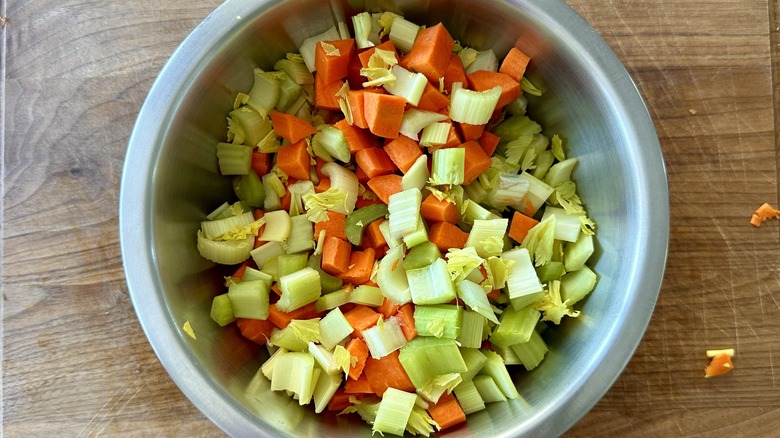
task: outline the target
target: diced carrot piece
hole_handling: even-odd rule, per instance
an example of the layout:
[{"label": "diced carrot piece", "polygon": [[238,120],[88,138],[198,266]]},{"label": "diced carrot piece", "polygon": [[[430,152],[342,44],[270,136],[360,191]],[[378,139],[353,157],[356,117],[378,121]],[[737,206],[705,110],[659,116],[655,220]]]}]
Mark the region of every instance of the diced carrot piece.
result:
[{"label": "diced carrot piece", "polygon": [[[734,368],[731,358],[727,353],[721,353],[712,358],[711,361],[705,369],[705,377],[712,377],[721,375],[729,372],[733,370]],[[369,381],[371,380],[369,377]]]},{"label": "diced carrot piece", "polygon": [[417,141],[414,140],[404,135],[399,135],[397,138],[390,141],[384,146],[384,150],[395,165],[405,174],[422,154],[422,151]]},{"label": "diced carrot piece", "polygon": [[397,304],[391,300],[385,297],[382,305],[376,308],[379,313],[381,313],[385,319],[387,319],[396,314],[398,310],[401,306]]},{"label": "diced carrot piece", "polygon": [[451,93],[453,83],[457,82],[461,82],[465,88],[467,84],[467,75],[461,59],[457,54],[453,53],[452,52],[444,78],[444,88],[446,92]]},{"label": "diced carrot piece", "polygon": [[346,393],[343,388],[338,388],[328,403],[327,407],[327,411],[340,412],[353,404],[349,401],[350,397],[360,398],[361,394],[352,394]]},{"label": "diced carrot piece", "polygon": [[388,40],[374,47],[371,47],[365,50],[361,51],[358,55],[361,65],[364,69],[368,67],[368,62],[370,58],[374,53],[376,49],[396,52],[396,61],[398,61],[398,56],[394,44],[389,40]]},{"label": "diced carrot piece", "polygon": [[248,339],[263,346],[270,338],[272,330],[277,326],[269,320],[260,320],[254,319],[238,318],[236,321],[237,325],[242,335]]},{"label": "diced carrot piece", "polygon": [[447,142],[441,148],[451,148],[460,146],[463,142],[463,140],[455,127],[451,125],[447,140]]},{"label": "diced carrot piece", "polygon": [[314,95],[314,108],[332,111],[336,111],[340,110],[338,99],[336,95],[341,89],[343,85],[343,80],[338,80],[330,82],[325,82],[324,78],[319,74],[315,74]]},{"label": "diced carrot piece", "polygon": [[429,232],[429,240],[433,243],[444,253],[451,248],[463,248],[468,238],[468,234],[455,225],[445,222],[436,222],[431,225]]},{"label": "diced carrot piece", "polygon": [[393,173],[396,169],[395,165],[388,155],[382,148],[375,147],[359,150],[355,155],[355,160],[359,168],[363,170],[369,179],[379,176]]},{"label": "diced carrot piece", "polygon": [[317,186],[314,187],[316,193],[321,193],[327,191],[331,186],[331,182],[329,178],[322,178]]},{"label": "diced carrot piece", "polygon": [[423,218],[432,222],[447,222],[455,225],[459,219],[458,209],[455,204],[444,200],[440,200],[432,194],[429,194],[421,205],[420,212]]},{"label": "diced carrot piece", "polygon": [[[317,43],[315,49],[315,60],[316,76],[322,76],[323,83],[328,83],[347,78],[349,63],[355,52],[355,39],[345,39],[343,40],[327,41]],[[326,45],[331,45],[335,50],[331,52],[325,50]]]},{"label": "diced carrot piece", "polygon": [[329,177],[322,173],[322,168],[327,162],[321,158],[316,156],[315,157],[315,169],[318,179],[322,180],[322,179],[327,178]]},{"label": "diced carrot piece", "polygon": [[506,74],[519,82],[524,75],[528,64],[530,60],[530,57],[518,49],[513,47],[504,58],[498,72]]},{"label": "diced carrot piece", "polygon": [[411,303],[407,303],[400,307],[395,315],[398,319],[403,333],[405,337],[408,341],[416,337],[417,335],[414,318],[414,308]]},{"label": "diced carrot piece", "polygon": [[508,236],[514,240],[519,244],[521,244],[527,235],[529,230],[539,223],[539,221],[523,214],[517,211],[515,211],[511,220]]},{"label": "diced carrot piece", "polygon": [[368,247],[375,249],[375,250],[383,246],[388,245],[380,229],[380,225],[386,219],[379,219],[374,221],[373,221],[365,227],[364,237],[369,245]]},{"label": "diced carrot piece", "polygon": [[458,125],[464,141],[479,140],[479,139],[484,131],[486,125],[474,125],[463,123],[459,123]]},{"label": "diced carrot piece", "polygon": [[402,191],[402,177],[394,174],[390,174],[386,175],[382,175],[371,178],[368,182],[368,186],[385,204],[389,204],[389,197],[394,194]]},{"label": "diced carrot piece", "polygon": [[307,121],[292,115],[280,112],[275,110],[270,110],[270,116],[273,127],[275,133],[291,143],[296,143],[304,138],[317,132],[315,128]]},{"label": "diced carrot piece", "polygon": [[374,193],[367,189],[362,195],[358,196],[356,203],[356,210],[370,205],[377,204],[381,204],[382,202]]},{"label": "diced carrot piece", "polygon": [[343,119],[333,125],[343,133],[351,154],[354,154],[360,150],[376,146],[375,138],[367,131],[354,125],[347,124],[347,120]]},{"label": "diced carrot piece", "polygon": [[268,320],[270,321],[280,329],[284,329],[293,320],[302,320],[315,318],[319,316],[319,314],[316,309],[316,303],[311,303],[290,312],[282,312],[277,309],[276,304],[271,304],[269,310],[269,315]]},{"label": "diced carrot piece", "polygon": [[325,230],[327,236],[333,236],[345,241],[347,240],[345,229],[345,225],[346,215],[335,211],[326,211],[326,215],[328,216],[328,220],[317,222],[314,226],[314,237],[317,239],[321,231]]},{"label": "diced carrot piece", "polygon": [[414,392],[415,388],[399,360],[399,351],[397,350],[379,359],[368,357],[363,372],[377,396],[382,396],[388,387],[392,387],[404,391]]},{"label": "diced carrot piece", "polygon": [[396,96],[387,94],[371,93],[365,93],[363,97],[363,114],[366,120],[369,130],[377,136],[387,138],[397,138],[401,125],[406,104],[406,99],[400,96]]},{"label": "diced carrot piece", "polygon": [[495,150],[500,141],[500,137],[486,130],[485,129],[479,139],[480,145],[485,153],[488,157],[492,157]]},{"label": "diced carrot piece", "polygon": [[780,210],[774,209],[771,205],[767,203],[763,203],[752,215],[750,222],[754,227],[760,227],[762,223],[768,220],[775,219],[780,219]]},{"label": "diced carrot piece", "polygon": [[488,299],[494,301],[498,300],[500,296],[501,291],[498,289],[494,289],[487,293],[487,295]]},{"label": "diced carrot piece", "polygon": [[356,363],[350,366],[350,369],[348,375],[350,379],[357,380],[362,375],[366,362],[366,360],[369,355],[369,350],[367,345],[363,339],[357,338],[353,338],[348,341],[345,347],[352,357],[358,358],[357,359]]},{"label": "diced carrot piece", "polygon": [[344,392],[347,394],[373,394],[374,392],[369,381],[363,373],[359,378],[355,380],[351,379],[347,379],[344,388]]},{"label": "diced carrot piece", "polygon": [[465,185],[470,184],[486,170],[491,167],[492,163],[491,158],[485,154],[485,153],[478,142],[472,140],[466,142],[461,145],[465,150],[464,178],[463,183]]},{"label": "diced carrot piece", "polygon": [[416,108],[436,112],[448,106],[450,102],[448,97],[439,91],[440,90],[429,83],[427,83]]},{"label": "diced carrot piece", "polygon": [[351,245],[350,243],[335,236],[326,235],[323,246],[321,267],[324,271],[332,275],[339,275],[345,273],[349,268],[351,253]]},{"label": "diced carrot piece", "polygon": [[349,86],[350,90],[359,90],[363,88],[362,84],[366,81],[366,77],[361,75],[360,71],[362,67],[359,57],[355,53],[350,60],[348,67],[347,81]]},{"label": "diced carrot piece", "polygon": [[493,72],[485,70],[479,70],[468,75],[468,80],[469,88],[476,91],[487,91],[497,86],[501,87],[502,91],[496,107],[497,109],[502,108],[516,99],[521,95],[520,83],[504,73]]},{"label": "diced carrot piece", "polygon": [[364,114],[365,113],[364,96],[368,93],[386,94],[385,88],[377,87],[369,87],[364,89],[354,90],[350,90],[348,93],[348,99],[352,112],[353,120],[353,124],[358,127],[364,129],[368,129],[368,126],[366,118]]},{"label": "diced carrot piece", "polygon": [[433,420],[439,425],[442,430],[466,421],[466,416],[454,395],[445,392],[439,399],[437,403],[429,405],[428,412]]},{"label": "diced carrot piece", "polygon": [[345,282],[355,285],[360,285],[368,281],[375,261],[376,251],[371,248],[367,248],[363,251],[355,251],[350,254],[349,261],[349,269],[340,275],[340,278]]},{"label": "diced carrot piece", "polygon": [[302,139],[297,142],[284,145],[277,151],[276,166],[288,175],[298,180],[310,180],[310,162],[311,158],[307,150],[307,145]]},{"label": "diced carrot piece", "polygon": [[255,149],[252,152],[251,165],[252,169],[261,177],[267,174],[270,169],[270,154],[262,153]]},{"label": "diced carrot piece", "polygon": [[353,309],[344,313],[344,316],[353,328],[354,329],[353,334],[358,337],[362,337],[362,331],[374,326],[382,315],[373,310],[369,307],[364,305],[356,305]]},{"label": "diced carrot piece", "polygon": [[437,83],[439,79],[445,75],[455,43],[453,39],[445,28],[441,22],[433,26],[423,29],[419,32],[409,53],[405,58],[405,63],[411,70],[422,73],[431,82]]}]

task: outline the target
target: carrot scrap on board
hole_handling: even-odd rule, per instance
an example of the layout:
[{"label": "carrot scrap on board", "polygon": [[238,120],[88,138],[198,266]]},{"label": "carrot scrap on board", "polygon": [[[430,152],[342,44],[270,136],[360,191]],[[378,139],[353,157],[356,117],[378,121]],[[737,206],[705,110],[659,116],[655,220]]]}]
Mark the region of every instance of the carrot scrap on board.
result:
[{"label": "carrot scrap on board", "polygon": [[750,223],[756,227],[760,227],[762,223],[771,219],[780,219],[780,210],[774,209],[769,203],[764,203],[754,212],[751,218]]},{"label": "carrot scrap on board", "polygon": [[713,377],[725,374],[733,370],[734,368],[731,358],[733,357],[729,353],[733,351],[720,351],[712,357],[710,362],[705,369],[705,378]]}]

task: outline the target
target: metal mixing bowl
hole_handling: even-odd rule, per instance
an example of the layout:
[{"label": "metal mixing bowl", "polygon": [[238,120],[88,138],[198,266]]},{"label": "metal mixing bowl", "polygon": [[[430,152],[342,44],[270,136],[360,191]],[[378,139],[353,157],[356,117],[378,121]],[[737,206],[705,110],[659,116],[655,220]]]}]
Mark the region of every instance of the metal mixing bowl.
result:
[{"label": "metal mixing bowl", "polygon": [[[532,59],[529,75],[547,91],[542,99],[531,99],[530,112],[550,132],[568,137],[569,153],[581,160],[574,176],[589,213],[598,225],[598,248],[591,266],[601,276],[598,286],[582,307],[582,315],[546,332],[550,352],[540,367],[529,373],[517,370],[514,377],[522,398],[508,403],[496,403],[470,416],[467,425],[451,430],[446,436],[553,436],[565,432],[599,400],[627,364],[648,324],[660,288],[667,251],[669,220],[667,183],[658,140],[646,108],[628,74],[608,46],[577,14],[559,0],[450,1],[440,0],[327,1],[323,0],[228,0],[198,26],[174,54],[154,84],[137,120],[128,148],[121,189],[120,212],[121,245],[128,285],[138,317],[159,359],[186,396],[219,427],[233,436],[369,436],[370,429],[354,416],[317,415],[288,398],[260,387],[261,397],[246,397],[245,388],[264,357],[261,350],[241,338],[235,328],[220,328],[209,319],[210,298],[221,291],[222,276],[228,273],[198,256],[195,233],[206,213],[232,196],[229,179],[218,176],[214,145],[226,135],[226,116],[237,92],[251,88],[253,67],[268,68],[287,51],[294,51],[303,39],[331,27],[335,19],[347,21],[357,8],[399,11],[414,22],[430,24],[442,21],[455,38],[478,49],[491,48],[502,57],[519,38]],[[193,340],[180,329],[189,320],[198,338]]]}]

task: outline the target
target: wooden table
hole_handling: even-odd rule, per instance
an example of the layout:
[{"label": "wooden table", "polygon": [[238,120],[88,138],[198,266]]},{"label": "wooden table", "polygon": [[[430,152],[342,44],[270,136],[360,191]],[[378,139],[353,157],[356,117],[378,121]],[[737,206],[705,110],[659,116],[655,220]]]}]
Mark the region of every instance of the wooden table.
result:
[{"label": "wooden table", "polygon": [[[2,269],[2,338],[3,428],[7,436],[177,435],[206,436],[221,434],[177,389],[158,362],[136,320],[124,282],[117,231],[117,202],[122,164],[129,133],[151,83],[174,48],[220,1],[214,0],[131,2],[114,0],[0,1],[6,20],[3,29],[3,76],[0,91],[3,128]],[[694,436],[716,431],[725,436],[778,436],[780,432],[780,368],[774,368],[774,355],[780,356],[780,221],[755,228],[748,224],[752,211],[763,202],[778,203],[778,89],[780,27],[777,0],[568,0],[601,34],[626,65],[647,102],[656,126],[667,164],[671,197],[671,238],[667,272],[658,305],[646,335],[628,367],[603,400],[570,431],[570,435]],[[734,347],[736,370],[723,378],[703,379],[706,348]]]}]

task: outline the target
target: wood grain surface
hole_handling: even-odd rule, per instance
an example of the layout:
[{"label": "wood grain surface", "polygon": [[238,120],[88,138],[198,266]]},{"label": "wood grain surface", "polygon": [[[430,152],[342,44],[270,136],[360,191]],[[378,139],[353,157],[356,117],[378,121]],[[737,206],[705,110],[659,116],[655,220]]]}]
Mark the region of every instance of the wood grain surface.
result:
[{"label": "wood grain surface", "polygon": [[[8,17],[2,26],[2,177],[2,425],[6,436],[87,436],[100,435],[218,436],[223,435],[179,392],[157,360],[136,319],[124,285],[117,230],[117,202],[124,152],[137,112],[159,70],[176,46],[221,1],[213,0],[176,0],[153,2],[46,0],[0,0],[0,14]],[[780,364],[780,225],[776,220],[756,229],[748,224],[751,212],[763,202],[778,203],[778,122],[776,90],[780,84],[778,0],[567,0],[603,37],[627,67],[647,103],[661,141],[667,167],[671,197],[671,237],[667,269],[661,295],[647,333],[624,373],[597,406],[567,433],[571,436],[705,436],[713,433],[751,437],[780,435],[780,368],[774,369],[774,355]],[[718,379],[702,379],[706,348],[735,347],[735,372]]]}]

